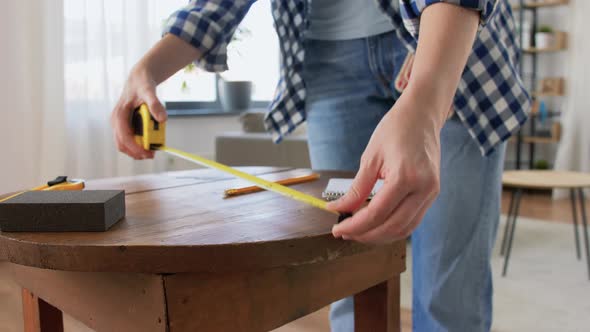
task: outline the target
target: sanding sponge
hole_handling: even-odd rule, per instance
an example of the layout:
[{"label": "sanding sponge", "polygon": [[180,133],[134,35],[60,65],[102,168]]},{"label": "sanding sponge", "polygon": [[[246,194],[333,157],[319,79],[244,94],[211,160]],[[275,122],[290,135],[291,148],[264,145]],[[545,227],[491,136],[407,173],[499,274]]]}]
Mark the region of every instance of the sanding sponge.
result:
[{"label": "sanding sponge", "polygon": [[0,204],[0,230],[4,232],[88,232],[105,231],[125,216],[125,195],[123,190],[77,190],[75,191],[29,191],[1,203]]}]

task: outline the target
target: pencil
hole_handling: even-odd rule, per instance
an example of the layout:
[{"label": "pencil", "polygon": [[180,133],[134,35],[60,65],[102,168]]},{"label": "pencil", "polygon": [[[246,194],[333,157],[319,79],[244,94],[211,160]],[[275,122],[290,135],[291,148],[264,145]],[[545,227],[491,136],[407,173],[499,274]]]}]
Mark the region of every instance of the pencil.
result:
[{"label": "pencil", "polygon": [[[291,185],[296,184],[313,181],[320,177],[318,173],[313,173],[308,175],[290,178],[280,180],[275,182],[282,185]],[[262,191],[265,189],[255,186],[250,186],[239,188],[226,189],[224,192],[225,198],[230,197]]]}]

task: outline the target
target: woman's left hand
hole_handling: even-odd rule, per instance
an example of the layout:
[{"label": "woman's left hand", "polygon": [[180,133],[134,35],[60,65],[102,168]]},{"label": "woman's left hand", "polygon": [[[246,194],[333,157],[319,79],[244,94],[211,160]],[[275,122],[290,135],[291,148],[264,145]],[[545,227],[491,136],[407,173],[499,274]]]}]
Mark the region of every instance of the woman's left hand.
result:
[{"label": "woman's left hand", "polygon": [[[376,128],[362,156],[359,170],[348,193],[338,200],[329,204],[330,209],[343,212],[355,212],[353,216],[334,226],[332,231],[334,236],[366,243],[382,244],[406,238],[418,225],[438,194],[440,181],[440,131],[447,112],[432,110],[437,106],[426,98],[422,98],[410,91],[406,91]],[[368,205],[362,207],[378,178],[383,180],[383,185]]]},{"label": "woman's left hand", "polygon": [[[387,243],[407,237],[418,225],[439,192],[440,180],[440,131],[447,118],[462,73],[473,45],[479,20],[479,12],[448,3],[440,2],[427,6],[421,16],[419,38],[408,86],[393,107],[377,126],[361,159],[360,169],[356,176],[351,189],[345,196],[329,205],[330,209],[342,212],[356,212],[353,216],[334,226],[332,231],[334,236],[369,243]],[[384,179],[384,184],[368,205],[361,208],[377,179]]]}]

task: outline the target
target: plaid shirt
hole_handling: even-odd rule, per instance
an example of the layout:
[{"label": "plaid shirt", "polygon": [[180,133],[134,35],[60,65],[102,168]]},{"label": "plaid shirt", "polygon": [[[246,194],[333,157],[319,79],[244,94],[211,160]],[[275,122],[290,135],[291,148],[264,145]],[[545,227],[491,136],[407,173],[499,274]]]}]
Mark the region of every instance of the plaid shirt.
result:
[{"label": "plaid shirt", "polygon": [[[409,51],[414,52],[416,48],[421,14],[428,5],[443,1],[476,10],[480,13],[480,28],[454,98],[454,109],[480,147],[482,154],[486,155],[492,152],[495,146],[517,132],[526,120],[531,101],[518,73],[519,54],[515,39],[513,17],[507,0],[376,0],[381,8],[391,19],[398,37],[404,41]],[[304,56],[303,44],[305,31],[308,25],[308,0],[272,0],[272,11],[279,40],[281,56],[280,78],[265,121],[267,128],[273,131],[276,143],[306,120],[305,100],[306,88],[302,76]],[[189,5],[174,13],[167,22],[164,32],[175,35],[198,49],[203,56],[195,64],[208,71],[223,71],[227,69],[227,46],[236,28],[255,0],[192,0]],[[393,6],[392,1],[400,1],[399,11]]]}]

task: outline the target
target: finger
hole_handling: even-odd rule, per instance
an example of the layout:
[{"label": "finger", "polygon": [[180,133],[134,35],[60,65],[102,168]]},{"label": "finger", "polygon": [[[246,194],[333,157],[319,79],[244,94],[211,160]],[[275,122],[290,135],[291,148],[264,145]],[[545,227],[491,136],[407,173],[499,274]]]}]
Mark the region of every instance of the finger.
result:
[{"label": "finger", "polygon": [[150,151],[145,150],[145,149],[135,142],[133,131],[131,129],[129,124],[120,122],[117,124],[118,130],[118,140],[121,145],[124,146],[127,151],[127,154],[136,159],[143,159],[151,157]]},{"label": "finger", "polygon": [[155,94],[155,91],[149,89],[142,97],[147,105],[150,112],[153,117],[159,122],[165,122],[167,119],[167,113],[164,107]]},{"label": "finger", "polygon": [[357,210],[366,200],[373,188],[378,176],[378,171],[377,167],[366,165],[362,165],[359,171],[356,175],[352,183],[349,191],[339,199],[328,204],[328,209],[343,212],[352,212]]},{"label": "finger", "polygon": [[139,160],[149,158],[153,158],[153,151],[144,150],[141,146],[136,143],[133,137],[130,139],[126,136],[119,136],[117,139],[121,151],[133,158]]},{"label": "finger", "polygon": [[143,159],[143,156],[133,156],[134,153],[133,152],[129,150],[129,148],[120,141],[117,135],[115,135],[115,139],[118,150],[124,154],[125,154],[134,159]]},{"label": "finger", "polygon": [[419,225],[422,221],[425,215],[436,199],[436,195],[431,195],[431,198],[425,202],[424,207],[414,218],[413,220],[401,229],[400,234],[404,238],[409,236]]},{"label": "finger", "polygon": [[430,208],[438,196],[440,189],[438,182],[423,187],[422,191],[422,195],[426,197],[422,206],[412,221],[403,226],[398,233],[400,238],[407,238],[418,226],[422,221],[429,208]]},{"label": "finger", "polygon": [[408,194],[407,186],[401,185],[401,182],[393,183],[387,180],[368,205],[357,212],[351,217],[334,226],[332,232],[336,238],[342,235],[353,236],[360,235],[382,224],[385,220],[398,206]]},{"label": "finger", "polygon": [[428,200],[425,200],[424,195],[420,194],[410,194],[400,205],[387,219],[384,223],[360,235],[349,236],[352,240],[363,243],[379,244],[388,243],[407,237],[414,228],[405,227],[409,224],[411,224],[416,216],[421,214],[430,205],[427,205]]},{"label": "finger", "polygon": [[132,111],[130,103],[124,103],[118,107],[114,112],[114,127],[116,138],[121,150],[125,150],[125,153],[136,159],[144,159],[153,157],[153,152],[145,150],[135,142],[134,134],[130,122],[130,116]]}]

